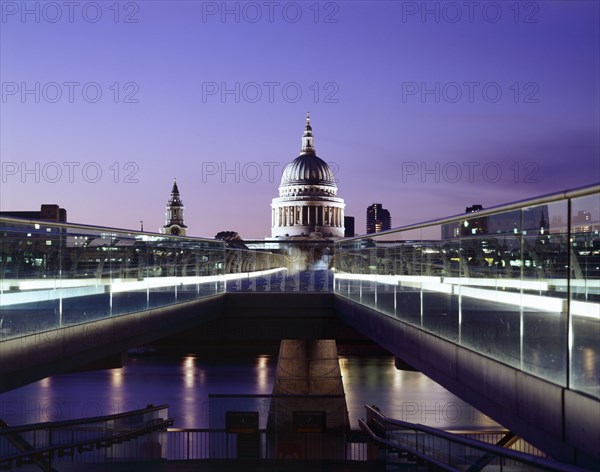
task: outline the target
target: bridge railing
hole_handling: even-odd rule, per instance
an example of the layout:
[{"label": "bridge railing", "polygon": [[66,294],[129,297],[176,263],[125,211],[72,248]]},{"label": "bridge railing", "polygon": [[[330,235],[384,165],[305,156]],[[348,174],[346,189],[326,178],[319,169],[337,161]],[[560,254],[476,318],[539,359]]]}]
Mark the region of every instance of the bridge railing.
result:
[{"label": "bridge railing", "polygon": [[[245,248],[227,247],[226,254],[227,292],[332,292],[333,275],[331,271],[334,243],[331,239],[315,239],[305,240],[252,240],[244,241]],[[247,274],[245,278],[238,275]]]},{"label": "bridge railing", "polygon": [[155,308],[222,293],[225,289],[224,271],[225,259],[225,246],[221,241],[146,233],[119,229],[1,217],[0,222],[0,340],[52,329]]},{"label": "bridge railing", "polygon": [[109,415],[71,420],[30,424],[10,427],[5,424],[0,424],[0,467],[12,470],[22,465],[34,464],[42,470],[55,470],[52,465],[58,463],[94,463],[157,460],[167,457],[167,443],[166,430],[174,421],[168,417],[168,405],[154,406],[149,404],[146,408]]},{"label": "bridge railing", "polygon": [[485,469],[510,470],[525,470],[582,472],[586,470],[534,455],[523,453],[504,446],[491,444],[423,425],[411,423],[386,417],[377,409],[366,405],[366,419],[359,420],[360,428],[366,432],[377,447],[370,447],[371,457],[375,455],[381,460],[381,451],[386,456],[382,459],[388,463],[397,463],[418,460],[426,463],[435,469],[451,472],[461,471],[478,472]]},{"label": "bridge railing", "polygon": [[168,428],[168,444],[167,459],[171,461],[192,460],[227,460],[248,459],[288,461],[308,460],[314,462],[317,458],[335,456],[336,460],[353,461],[367,461],[367,436],[362,430],[350,430],[344,435],[341,447],[335,447],[330,444],[340,437],[337,433],[301,433],[296,435],[295,442],[283,441],[279,448],[271,445],[272,435],[264,428],[258,430],[255,442],[255,447],[251,449],[243,447],[245,436],[237,433],[231,433],[224,429]]},{"label": "bridge railing", "polygon": [[334,291],[339,295],[507,364],[560,385],[600,398],[600,184],[485,210],[403,227],[386,232],[338,241],[335,248]]},{"label": "bridge railing", "polygon": [[[7,339],[170,305],[231,291],[330,291],[332,277],[327,265],[330,257],[332,243],[303,243],[302,251],[293,245],[254,243],[252,247],[227,247],[224,241],[149,233],[120,229],[37,220],[0,217],[0,341]],[[299,267],[314,264],[313,257],[322,270],[299,272]]]}]

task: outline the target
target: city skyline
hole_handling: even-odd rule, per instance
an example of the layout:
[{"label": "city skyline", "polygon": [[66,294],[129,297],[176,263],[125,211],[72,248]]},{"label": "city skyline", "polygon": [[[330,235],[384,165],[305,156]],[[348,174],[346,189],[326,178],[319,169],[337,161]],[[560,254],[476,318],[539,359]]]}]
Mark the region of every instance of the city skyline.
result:
[{"label": "city skyline", "polygon": [[127,2],[69,9],[60,3],[54,10],[35,3],[27,13],[18,2],[3,2],[0,38],[2,97],[0,155],[2,167],[1,211],[38,210],[41,204],[57,204],[66,209],[71,222],[137,229],[142,219],[146,230],[156,232],[165,224],[165,207],[175,177],[180,188],[189,235],[211,237],[221,230],[235,230],[244,238],[261,238],[270,235],[270,202],[276,196],[283,168],[298,155],[305,114],[310,110],[317,153],[331,167],[348,215],[360,219],[355,232],[364,234],[363,209],[374,201],[382,202],[394,217],[394,227],[461,213],[466,206],[477,203],[486,207],[599,182],[599,153],[599,4],[583,2],[525,2],[514,5],[484,2],[480,8],[451,9],[463,3],[428,2],[429,14],[419,2],[355,2],[293,3],[271,11],[266,3],[229,3],[226,10],[221,2]]}]

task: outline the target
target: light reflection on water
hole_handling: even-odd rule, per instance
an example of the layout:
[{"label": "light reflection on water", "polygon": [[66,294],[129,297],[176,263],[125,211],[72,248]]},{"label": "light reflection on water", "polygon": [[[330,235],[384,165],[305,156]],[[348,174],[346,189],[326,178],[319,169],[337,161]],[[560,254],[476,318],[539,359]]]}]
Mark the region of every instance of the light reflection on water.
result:
[{"label": "light reflection on water", "polygon": [[183,371],[185,379],[185,387],[189,389],[193,388],[195,384],[196,374],[195,357],[191,355],[185,357],[183,365]]},{"label": "light reflection on water", "polygon": [[393,358],[381,357],[341,357],[340,362],[351,424],[355,427],[359,418],[364,418],[364,404],[377,405],[386,416],[414,423],[419,423],[438,428],[458,430],[475,428],[492,429],[503,429],[498,424],[421,373],[395,369]]},{"label": "light reflection on water", "polygon": [[[148,404],[169,404],[169,417],[175,418],[175,427],[190,428],[208,427],[209,407],[208,394],[268,394],[272,392],[277,358],[265,355],[223,359],[204,359],[196,355],[176,356],[150,356],[130,358],[124,368],[58,375],[0,395],[0,417],[10,425],[111,414],[144,407]],[[386,416],[403,420],[448,429],[476,428],[497,429],[498,425],[421,373],[396,370],[393,357],[369,357],[347,356],[340,358],[340,362],[351,426],[357,428],[358,419],[364,417],[364,404],[377,405]]]},{"label": "light reflection on water", "polygon": [[110,376],[111,386],[113,390],[113,391],[117,391],[122,387],[123,379],[123,374],[122,369],[111,369],[110,372]]},{"label": "light reflection on water", "polygon": [[[260,355],[257,359],[256,369],[257,377],[257,383],[258,387],[262,390],[266,389],[269,384],[269,356],[264,355]],[[272,382],[270,386],[272,389]]]}]

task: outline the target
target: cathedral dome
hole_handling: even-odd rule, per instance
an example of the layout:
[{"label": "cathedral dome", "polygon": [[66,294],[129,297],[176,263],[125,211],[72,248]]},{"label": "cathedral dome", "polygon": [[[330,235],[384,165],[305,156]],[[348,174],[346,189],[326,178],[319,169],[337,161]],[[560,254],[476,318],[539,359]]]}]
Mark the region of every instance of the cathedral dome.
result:
[{"label": "cathedral dome", "polygon": [[279,188],[279,197],[272,200],[271,207],[272,211],[271,234],[272,238],[292,238],[296,237],[305,238],[322,236],[339,238],[344,237],[344,201],[337,196],[337,187],[332,170],[326,162],[317,156],[314,146],[314,140],[310,123],[310,116],[307,114],[300,155],[284,167]]},{"label": "cathedral dome", "polygon": [[284,168],[281,181],[281,186],[296,185],[322,185],[336,187],[333,174],[328,164],[314,154],[302,154]]},{"label": "cathedral dome", "polygon": [[328,164],[317,156],[314,147],[314,140],[310,123],[310,118],[307,113],[305,130],[302,139],[302,143],[301,154],[284,168],[280,186],[315,185],[322,185],[337,188],[335,182],[333,174]]}]

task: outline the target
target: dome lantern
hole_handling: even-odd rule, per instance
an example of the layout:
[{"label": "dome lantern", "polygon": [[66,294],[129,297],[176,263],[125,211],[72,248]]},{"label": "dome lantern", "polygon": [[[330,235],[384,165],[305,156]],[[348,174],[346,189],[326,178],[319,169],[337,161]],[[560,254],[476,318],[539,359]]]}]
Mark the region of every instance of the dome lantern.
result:
[{"label": "dome lantern", "polygon": [[323,186],[327,187],[327,192],[337,188],[333,174],[328,164],[317,156],[315,150],[309,113],[307,113],[305,129],[302,139],[302,145],[301,154],[293,161],[285,166],[282,175],[280,187],[295,186],[302,185]]},{"label": "dome lantern", "polygon": [[305,130],[302,139],[302,143],[301,154],[316,154],[314,147],[314,138],[312,134],[312,129],[310,125],[310,117],[309,112],[307,112]]}]

